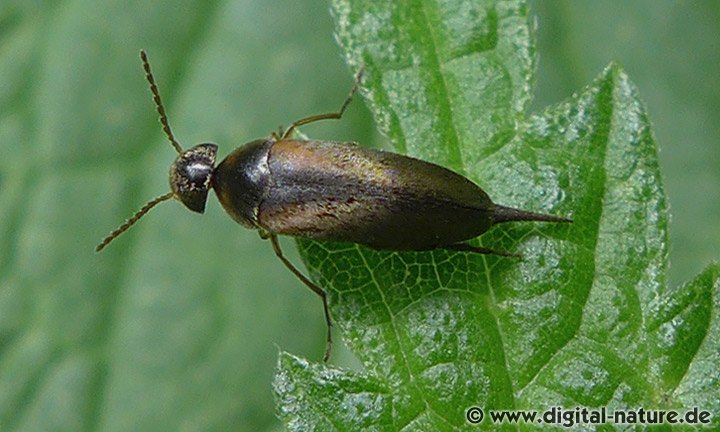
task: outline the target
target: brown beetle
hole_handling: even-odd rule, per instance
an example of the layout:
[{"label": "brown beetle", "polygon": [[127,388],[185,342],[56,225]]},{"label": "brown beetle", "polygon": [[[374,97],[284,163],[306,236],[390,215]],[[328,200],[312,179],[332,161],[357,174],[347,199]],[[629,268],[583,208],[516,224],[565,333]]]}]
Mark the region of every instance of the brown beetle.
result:
[{"label": "brown beetle", "polygon": [[217,145],[205,142],[184,151],[174,138],[145,53],[141,51],[142,61],[164,131],[179,155],[170,169],[170,192],[151,201],[101,242],[96,248],[98,252],[129,228],[158,203],[173,198],[180,200],[189,210],[204,213],[209,188],[213,189],[226,212],[237,222],[246,227],[259,230],[261,237],[269,239],[278,258],[307,286],[322,298],[327,328],[327,344],[324,360],[328,359],[332,342],[331,323],[325,291],[305,277],[282,253],[277,236],[284,235],[321,240],[350,242],[381,250],[402,251],[422,251],[440,249],[509,256],[513,254],[471,245],[464,242],[485,233],[495,223],[514,221],[571,222],[564,218],[530,212],[494,204],[483,190],[466,178],[443,167],[411,157],[340,142],[290,139],[290,135],[299,126],[325,119],[340,119],[357,89],[362,76],[359,72],[350,94],[338,112],[311,116],[292,123],[283,133],[250,142],[236,149],[215,167]]}]

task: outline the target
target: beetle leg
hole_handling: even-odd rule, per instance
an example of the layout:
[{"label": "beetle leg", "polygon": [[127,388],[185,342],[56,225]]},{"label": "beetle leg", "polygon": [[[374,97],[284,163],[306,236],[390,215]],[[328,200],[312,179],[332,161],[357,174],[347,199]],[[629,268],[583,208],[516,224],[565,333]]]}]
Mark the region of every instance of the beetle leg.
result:
[{"label": "beetle leg", "polygon": [[354,83],[348,96],[338,112],[328,113],[309,116],[296,121],[289,125],[287,129],[282,133],[279,140],[286,139],[297,127],[321,120],[330,119],[340,119],[352,99],[358,88],[364,72],[364,66],[359,69],[356,75]]},{"label": "beetle leg", "polygon": [[440,247],[440,249],[453,250],[451,251],[471,252],[480,254],[493,255],[504,256],[508,257],[521,258],[520,254],[513,253],[505,251],[500,251],[478,246],[474,246],[464,243],[459,243]]},{"label": "beetle leg", "polygon": [[278,130],[271,133],[271,138],[275,140],[276,141],[280,140],[281,136],[285,135],[284,134],[284,129],[282,125],[278,125]]},{"label": "beetle leg", "polygon": [[329,312],[326,293],[323,289],[312,282],[299,271],[284,255],[280,247],[277,236],[270,233],[269,238],[272,244],[273,249],[276,255],[295,276],[299,278],[302,282],[322,299],[327,329],[326,350],[323,359],[324,363],[328,361],[330,355],[332,344],[332,335],[331,331],[332,323]]}]

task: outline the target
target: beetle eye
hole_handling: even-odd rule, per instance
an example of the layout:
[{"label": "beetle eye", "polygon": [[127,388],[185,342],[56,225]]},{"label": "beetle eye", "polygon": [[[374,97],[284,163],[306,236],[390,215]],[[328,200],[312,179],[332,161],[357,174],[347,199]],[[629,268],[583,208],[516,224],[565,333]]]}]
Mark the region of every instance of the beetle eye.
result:
[{"label": "beetle eye", "polygon": [[182,176],[187,179],[192,189],[200,189],[207,186],[207,182],[212,171],[213,167],[203,162],[191,162],[178,168],[184,169]]},{"label": "beetle eye", "polygon": [[170,172],[170,185],[175,197],[179,199],[188,209],[200,213],[204,212],[207,196],[209,190],[216,157],[217,145],[208,143],[195,146],[181,153],[171,167]]}]

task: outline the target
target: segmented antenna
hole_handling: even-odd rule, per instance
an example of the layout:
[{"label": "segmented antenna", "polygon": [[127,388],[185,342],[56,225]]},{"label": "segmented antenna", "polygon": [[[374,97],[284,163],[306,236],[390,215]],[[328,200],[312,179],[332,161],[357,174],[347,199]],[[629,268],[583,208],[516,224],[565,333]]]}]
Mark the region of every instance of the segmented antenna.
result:
[{"label": "segmented antenna", "polygon": [[183,150],[179,143],[176,140],[171,130],[169,123],[159,91],[154,79],[147,56],[144,50],[140,50],[140,54],[147,81],[149,82],[154,101],[156,105],[157,111],[160,117],[160,122],[162,126],[163,130],[170,141],[171,144],[175,149],[177,153],[181,153]]},{"label": "segmented antenna", "polygon": [[[158,88],[155,82],[147,56],[144,50],[140,50],[140,55],[145,73],[146,78],[150,85],[150,87],[163,130],[177,153],[182,153],[183,149],[174,137],[166,114]],[[100,252],[103,249],[116,238],[125,232],[154,207],[158,204],[162,202],[170,199],[174,196],[173,192],[169,192],[152,200],[146,204],[124,223],[117,228],[106,237],[102,241],[96,248],[96,252]]]},{"label": "segmented antenna", "polygon": [[130,218],[105,238],[102,241],[96,248],[96,252],[99,252],[107,246],[112,241],[127,230],[156,205],[173,197],[173,192],[168,193],[158,197],[147,203]]}]

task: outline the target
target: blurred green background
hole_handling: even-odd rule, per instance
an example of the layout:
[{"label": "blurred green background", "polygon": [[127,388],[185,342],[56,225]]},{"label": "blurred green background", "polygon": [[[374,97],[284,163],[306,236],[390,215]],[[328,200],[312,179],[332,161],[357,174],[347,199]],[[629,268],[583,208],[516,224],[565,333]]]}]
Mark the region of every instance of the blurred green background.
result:
[{"label": "blurred green background", "polygon": [[[221,158],[237,146],[302,116],[337,109],[353,81],[334,39],[326,0],[224,1],[46,1],[4,0],[0,6],[0,405],[0,430],[278,430],[270,387],[278,348],[319,361],[324,347],[324,327],[320,301],[277,262],[268,243],[231,221],[211,196],[205,216],[190,213],[177,203],[163,204],[100,255],[92,250],[100,239],[148,200],[167,191],[167,171],[174,155],[160,129],[138,57],[140,47],[147,50],[177,138],[185,146],[207,141],[219,143]],[[537,16],[539,63],[535,111],[561,100],[583,87],[611,60],[619,61],[637,84],[654,123],[672,215],[670,279],[674,285],[688,279],[720,254],[720,121],[720,2],[598,1],[531,2]],[[343,120],[305,127],[308,136],[383,146],[359,97]],[[351,354],[338,346],[330,362],[357,368]],[[286,249],[297,260],[292,241],[285,241]]]}]

